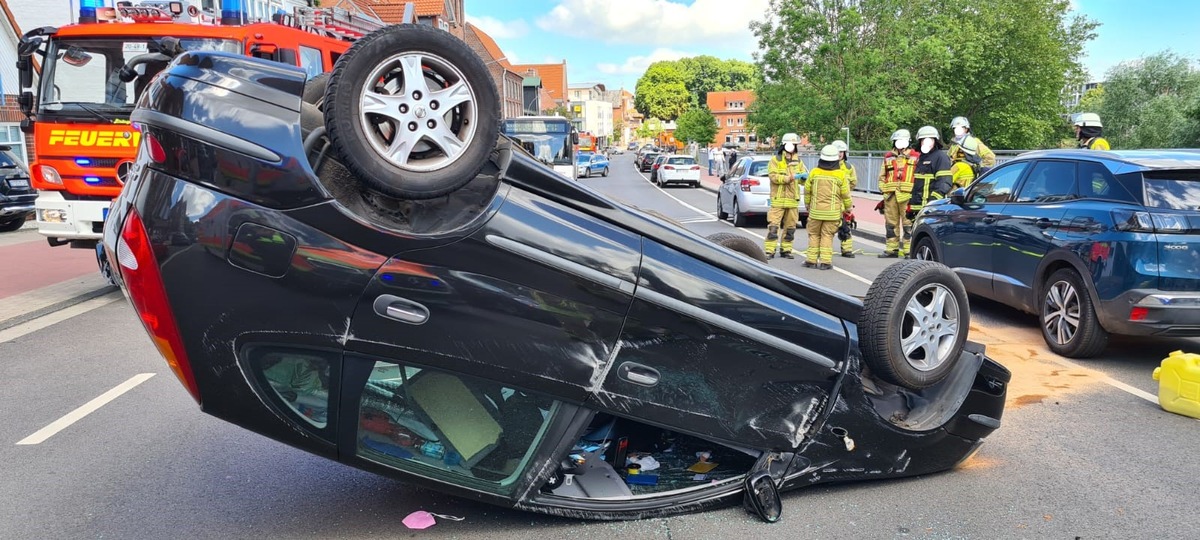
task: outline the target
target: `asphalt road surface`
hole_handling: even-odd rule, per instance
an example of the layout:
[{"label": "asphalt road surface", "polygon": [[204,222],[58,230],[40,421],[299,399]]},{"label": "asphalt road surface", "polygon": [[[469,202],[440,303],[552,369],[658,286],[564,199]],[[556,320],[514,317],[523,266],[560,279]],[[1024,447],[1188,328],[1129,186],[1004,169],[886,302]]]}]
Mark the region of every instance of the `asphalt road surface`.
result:
[{"label": "asphalt road surface", "polygon": [[[515,539],[677,538],[1194,538],[1196,478],[1200,477],[1200,421],[1164,412],[1152,401],[1157,386],[1149,375],[1167,353],[1177,349],[1200,352],[1200,340],[1116,340],[1106,355],[1085,362],[1056,357],[1044,347],[1034,318],[992,303],[972,298],[972,339],[988,344],[988,353],[1015,372],[1002,428],[961,469],[913,479],[810,488],[784,494],[782,522],[768,526],[737,507],[675,517],[631,522],[582,522],[502,509],[424,490],[312,456],[203,414],[160,358],[123,297],[117,292],[71,308],[73,316],[53,325],[21,324],[0,333],[0,538],[362,538],[403,537]],[[581,181],[622,201],[665,214],[700,234],[735,230],[714,218],[715,194],[702,189],[658,189],[633,170],[631,155],[616,156],[609,176]],[[880,245],[859,239],[860,257],[848,260],[835,257],[836,271],[803,269],[800,260],[773,260],[771,264],[852,295],[864,295],[871,279],[891,261],[873,258]],[[460,522],[443,521],[424,531],[407,531],[400,520],[419,509],[466,518]],[[760,224],[739,231],[757,240],[766,232]],[[859,448],[870,448],[871,441],[859,439]]]}]

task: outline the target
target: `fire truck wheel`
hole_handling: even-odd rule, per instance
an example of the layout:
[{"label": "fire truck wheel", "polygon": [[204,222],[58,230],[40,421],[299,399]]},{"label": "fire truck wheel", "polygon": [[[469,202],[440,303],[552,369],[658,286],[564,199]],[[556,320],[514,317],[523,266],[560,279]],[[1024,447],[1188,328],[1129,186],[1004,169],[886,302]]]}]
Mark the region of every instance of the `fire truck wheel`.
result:
[{"label": "fire truck wheel", "polygon": [[330,73],[326,72],[317,75],[309,79],[305,84],[302,96],[302,101],[315,106],[319,110],[323,111],[324,105],[326,88],[328,84]]},{"label": "fire truck wheel", "polygon": [[339,60],[329,80],[324,115],[327,134],[339,159],[365,186],[400,199],[429,199],[449,193],[470,182],[486,163],[499,135],[499,99],[485,64],[465,43],[444,31],[428,26],[408,24],[387,26],[358,40]]}]

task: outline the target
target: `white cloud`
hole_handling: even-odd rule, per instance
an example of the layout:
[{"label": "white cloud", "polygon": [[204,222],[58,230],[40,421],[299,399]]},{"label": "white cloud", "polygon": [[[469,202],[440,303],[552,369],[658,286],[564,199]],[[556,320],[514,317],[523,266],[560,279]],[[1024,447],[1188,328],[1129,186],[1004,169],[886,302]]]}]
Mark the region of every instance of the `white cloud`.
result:
[{"label": "white cloud", "polygon": [[510,21],[504,21],[488,16],[477,17],[468,15],[468,22],[480,28],[494,39],[510,39],[524,37],[530,29],[523,19],[518,19]]},{"label": "white cloud", "polygon": [[745,50],[755,40],[749,28],[750,21],[763,18],[770,0],[696,0],[689,5],[678,1],[666,0],[561,0],[549,13],[536,20],[537,26],[546,31],[578,37],[598,39],[609,43],[667,45],[698,43],[710,44],[715,40],[738,50]]},{"label": "white cloud", "polygon": [[666,48],[658,48],[646,56],[637,55],[627,58],[624,63],[619,65],[612,63],[601,63],[596,66],[597,70],[605,74],[639,74],[644,73],[649,66],[655,62],[667,60],[677,60],[691,55],[686,53]]}]

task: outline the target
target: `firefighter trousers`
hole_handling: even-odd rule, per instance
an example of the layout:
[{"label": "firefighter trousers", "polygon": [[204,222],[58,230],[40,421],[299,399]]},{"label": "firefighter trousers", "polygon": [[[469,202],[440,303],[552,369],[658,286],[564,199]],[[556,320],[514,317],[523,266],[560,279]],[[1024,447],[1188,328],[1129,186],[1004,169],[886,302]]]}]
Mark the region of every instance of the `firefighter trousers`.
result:
[{"label": "firefighter trousers", "polygon": [[901,256],[907,251],[905,247],[910,226],[906,221],[905,211],[907,206],[907,202],[903,203],[899,202],[894,194],[888,194],[884,200],[885,228],[886,239],[885,248],[886,253],[896,253]]},{"label": "firefighter trousers", "polygon": [[813,263],[823,263],[832,264],[833,240],[841,220],[815,220],[810,217],[808,224],[808,245],[806,253],[806,262]]},{"label": "firefighter trousers", "polygon": [[[767,215],[768,229],[764,245],[765,252],[768,257],[773,256],[778,251],[785,256],[793,252],[793,243],[796,225],[798,220],[798,208],[783,208],[772,206],[769,210]],[[781,242],[780,233],[781,228],[783,233]]]}]

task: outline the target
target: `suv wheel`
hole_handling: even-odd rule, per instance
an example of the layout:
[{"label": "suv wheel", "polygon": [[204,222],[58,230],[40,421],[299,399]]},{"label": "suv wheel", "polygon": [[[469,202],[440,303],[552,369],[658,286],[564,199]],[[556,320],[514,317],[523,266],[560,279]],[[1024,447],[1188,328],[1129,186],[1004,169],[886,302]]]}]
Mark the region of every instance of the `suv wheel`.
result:
[{"label": "suv wheel", "polygon": [[934,248],[932,239],[927,236],[923,236],[917,243],[913,252],[913,258],[917,260],[932,261],[937,261],[936,252]]},{"label": "suv wheel", "polygon": [[1042,289],[1041,299],[1040,320],[1043,336],[1049,348],[1057,354],[1072,358],[1086,358],[1095,356],[1107,347],[1108,334],[1100,325],[1091,298],[1078,273],[1071,269],[1060,269],[1051,275]]},{"label": "suv wheel", "polygon": [[958,277],[946,266],[935,262],[908,260],[891,265],[874,280],[867,293],[858,327],[860,343],[865,362],[879,378],[913,390],[926,388],[939,382],[947,376],[958,361],[963,349],[970,324],[968,300],[965,289]]}]

